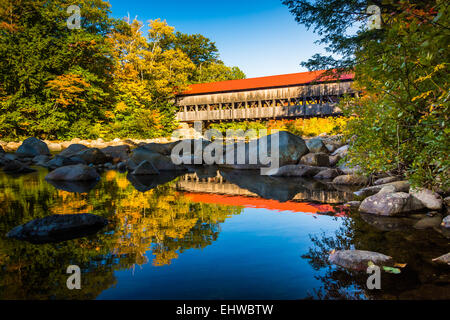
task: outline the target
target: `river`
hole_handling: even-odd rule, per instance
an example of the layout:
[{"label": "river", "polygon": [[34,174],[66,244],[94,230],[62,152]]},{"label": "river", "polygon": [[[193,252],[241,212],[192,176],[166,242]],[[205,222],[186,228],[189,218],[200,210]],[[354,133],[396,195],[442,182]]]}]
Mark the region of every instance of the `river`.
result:
[{"label": "river", "polygon": [[[435,264],[430,260],[449,251],[448,235],[437,229],[417,229],[415,218],[379,218],[345,210],[341,204],[352,199],[352,188],[336,189],[325,182],[296,178],[272,178],[245,171],[219,171],[215,168],[203,168],[187,174],[164,174],[160,176],[136,177],[114,171],[103,172],[101,180],[96,183],[84,184],[65,183],[51,184],[44,180],[47,170],[38,167],[38,172],[14,177],[0,172],[0,299],[450,299],[450,276],[449,267]],[[92,213],[108,218],[110,224],[95,235],[58,243],[36,244],[5,238],[6,233],[17,225],[53,214],[69,214]],[[377,251],[392,256],[397,263],[406,264],[399,274],[382,273],[381,290],[370,290],[366,288],[367,273],[348,271],[329,264],[328,255],[332,249],[352,249]],[[80,290],[69,290],[66,285],[68,275],[65,271],[69,265],[78,265],[82,272]]]}]

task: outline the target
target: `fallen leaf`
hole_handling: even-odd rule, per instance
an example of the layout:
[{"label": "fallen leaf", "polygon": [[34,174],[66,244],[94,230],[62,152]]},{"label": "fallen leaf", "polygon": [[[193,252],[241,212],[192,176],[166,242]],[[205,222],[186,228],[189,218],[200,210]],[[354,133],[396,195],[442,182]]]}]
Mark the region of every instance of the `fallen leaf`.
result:
[{"label": "fallen leaf", "polygon": [[395,262],[394,267],[400,268],[404,268],[408,265],[405,263],[396,263]]}]

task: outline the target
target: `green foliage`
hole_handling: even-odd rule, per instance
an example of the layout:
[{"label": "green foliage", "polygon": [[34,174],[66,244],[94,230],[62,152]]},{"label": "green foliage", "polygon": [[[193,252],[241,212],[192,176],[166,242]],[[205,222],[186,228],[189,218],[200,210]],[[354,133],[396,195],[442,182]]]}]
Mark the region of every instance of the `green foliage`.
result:
[{"label": "green foliage", "polygon": [[21,139],[32,136],[48,139],[88,138],[150,138],[170,134],[177,125],[174,120],[176,109],[173,97],[184,90],[191,83],[202,81],[216,81],[246,78],[240,69],[227,67],[218,58],[218,50],[213,42],[201,35],[182,34],[159,19],[151,21],[147,38],[141,31],[143,24],[137,21],[124,21],[110,18],[110,3],[99,0],[81,0],[76,3],[81,9],[81,28],[77,30],[68,30],[66,8],[73,3],[65,0],[39,1],[29,0],[0,0],[0,139]]},{"label": "green foliage", "polygon": [[[359,165],[368,173],[383,171],[392,171],[406,174],[414,184],[435,188],[449,188],[450,165],[448,156],[450,149],[448,138],[449,93],[448,89],[449,75],[449,11],[446,1],[438,0],[425,2],[419,1],[393,1],[373,2],[381,8],[383,24],[380,30],[369,30],[365,27],[366,11],[368,4],[364,1],[302,1],[290,0],[285,2],[296,16],[298,21],[309,26],[314,26],[322,36],[321,42],[328,44],[331,52],[341,54],[342,59],[336,60],[317,56],[303,64],[312,68],[353,67],[356,79],[355,88],[361,92],[362,98],[348,99],[342,103],[346,114],[353,117],[348,123],[348,138],[352,140],[352,147],[350,153],[351,162]],[[356,28],[357,32],[349,33],[350,27]]]}]

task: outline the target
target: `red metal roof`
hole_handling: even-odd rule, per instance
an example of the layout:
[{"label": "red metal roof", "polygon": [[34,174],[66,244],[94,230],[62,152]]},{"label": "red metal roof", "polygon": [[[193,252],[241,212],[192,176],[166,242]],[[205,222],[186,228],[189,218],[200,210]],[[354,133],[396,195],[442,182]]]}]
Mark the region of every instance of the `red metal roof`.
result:
[{"label": "red metal roof", "polygon": [[[189,89],[184,92],[183,95],[187,95],[202,94],[223,92],[249,90],[265,88],[290,86],[306,84],[316,81],[320,82],[338,80],[336,75],[336,77],[329,76],[320,78],[320,77],[326,70],[317,71],[297,73],[263,77],[253,78],[238,80],[233,80],[210,83],[194,84],[189,87]],[[355,76],[352,74],[344,74],[339,77],[339,80],[352,80]]]}]

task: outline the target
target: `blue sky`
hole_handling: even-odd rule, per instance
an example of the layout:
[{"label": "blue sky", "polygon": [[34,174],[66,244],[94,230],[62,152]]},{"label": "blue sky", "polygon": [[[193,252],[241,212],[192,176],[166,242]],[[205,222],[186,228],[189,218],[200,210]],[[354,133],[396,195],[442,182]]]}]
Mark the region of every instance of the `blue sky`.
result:
[{"label": "blue sky", "polygon": [[224,1],[200,0],[109,0],[112,6],[113,16],[119,18],[125,17],[129,14],[131,18],[137,16],[138,20],[145,21],[158,18],[165,20],[178,31],[191,34],[200,33],[214,41],[219,49],[221,58],[227,65],[240,67],[250,77],[254,77],[308,71],[300,66],[300,62],[306,60],[314,54],[324,52],[323,47],[317,45],[313,42],[318,39],[317,35],[296,23],[286,6],[282,5],[281,0],[228,0]]}]

